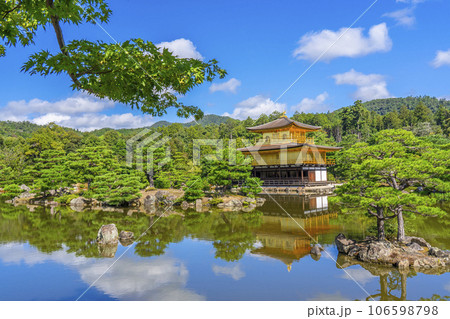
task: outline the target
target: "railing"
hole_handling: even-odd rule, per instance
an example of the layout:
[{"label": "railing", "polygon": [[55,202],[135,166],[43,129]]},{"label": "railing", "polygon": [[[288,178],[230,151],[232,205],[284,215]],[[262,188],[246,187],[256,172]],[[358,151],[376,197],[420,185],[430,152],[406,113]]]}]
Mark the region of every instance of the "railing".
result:
[{"label": "railing", "polygon": [[277,165],[326,165],[331,166],[335,165],[335,160],[333,159],[319,160],[306,160],[293,162],[287,161],[283,161],[279,159],[275,160],[265,160],[261,158],[259,161],[258,161],[254,159],[251,164],[252,166],[256,166]]},{"label": "railing", "polygon": [[286,178],[282,179],[262,179],[263,185],[261,186],[301,186],[303,185],[314,186],[326,185],[330,182],[324,181],[311,181],[310,182],[308,178],[304,178],[302,181],[301,178],[299,178],[291,179]]},{"label": "railing", "polygon": [[287,139],[279,138],[272,138],[271,137],[268,143],[266,139],[260,139],[256,144],[263,145],[282,144],[287,143],[301,143],[314,144],[314,138],[312,137],[302,137],[300,138],[285,138]]},{"label": "railing", "polygon": [[[301,180],[298,178],[294,179],[263,179],[262,182],[263,182],[263,186],[281,186],[279,185],[288,186],[297,186],[301,185]],[[304,180],[304,184],[308,182]]]}]

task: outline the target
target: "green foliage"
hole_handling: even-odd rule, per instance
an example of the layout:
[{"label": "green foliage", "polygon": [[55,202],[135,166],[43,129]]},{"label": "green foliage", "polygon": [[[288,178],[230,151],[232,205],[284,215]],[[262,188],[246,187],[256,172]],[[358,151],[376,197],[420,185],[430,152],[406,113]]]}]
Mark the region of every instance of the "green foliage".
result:
[{"label": "green foliage", "polygon": [[197,178],[197,179],[189,181],[184,189],[185,193],[184,195],[184,199],[189,202],[195,201],[197,199],[201,198],[205,195],[204,192],[205,187],[207,187],[206,183],[199,178]]},{"label": "green foliage", "polygon": [[74,153],[69,154],[68,159],[68,166],[74,176],[75,180],[88,184],[88,190],[90,189],[90,185],[96,176],[104,174],[109,171],[113,170],[117,163],[116,159],[112,151],[103,146],[87,146],[78,150]]},{"label": "green foliage", "polygon": [[[367,143],[358,143],[341,153],[337,158],[338,163],[336,172],[346,172],[347,182],[336,190],[338,196],[330,200],[339,203],[346,208],[359,207],[381,220],[397,217],[402,219],[403,213],[413,218],[412,214],[421,214],[443,216],[445,212],[438,208],[436,198],[428,194],[432,192],[449,192],[450,157],[448,149],[434,148],[432,144],[428,144],[415,137],[412,133],[404,130],[386,130],[378,133]],[[418,187],[424,191],[418,191]]]},{"label": "green foliage", "polygon": [[401,108],[405,106],[408,110],[412,110],[420,103],[422,103],[432,110],[434,112],[441,106],[446,108],[450,108],[450,101],[443,99],[439,99],[434,97],[426,96],[412,97],[410,96],[405,98],[399,98],[377,99],[365,102],[362,104],[370,111],[374,111],[382,115],[384,115],[390,112],[397,111],[401,113]]},{"label": "green foliage", "polygon": [[113,206],[121,206],[139,199],[141,195],[139,190],[144,187],[142,181],[142,176],[139,176],[140,172],[136,170],[127,168],[120,168],[110,172],[106,172],[100,175],[97,175],[94,179],[90,190],[92,197]]},{"label": "green foliage", "polygon": [[253,177],[249,177],[247,178],[246,178],[241,188],[241,191],[247,196],[253,198],[255,198],[257,194],[261,193],[262,191],[262,182],[257,178]]},{"label": "green foliage", "polygon": [[32,135],[27,141],[29,145],[29,149],[25,154],[32,157],[38,157],[42,151],[50,150],[54,150],[70,152],[78,148],[81,140],[81,136],[73,130],[63,128],[53,123],[48,124],[48,125],[41,127],[36,131]]},{"label": "green foliage", "polygon": [[368,133],[367,130],[369,114],[370,114],[368,110],[362,105],[362,101],[358,100],[352,106],[343,109],[341,113],[342,127],[344,132],[353,134],[357,134],[359,141],[362,137],[362,133]]},{"label": "green foliage", "polygon": [[6,188],[3,189],[3,193],[0,194],[0,198],[4,200],[12,199],[12,198],[16,197],[22,193],[23,193],[23,190],[17,185],[15,184],[11,184],[4,187]]},{"label": "green foliage", "polygon": [[394,112],[390,112],[386,114],[383,118],[383,124],[385,129],[398,129],[402,127],[402,121],[399,117],[398,113],[395,110]]},{"label": "green foliage", "polygon": [[[58,41],[59,52],[44,50],[33,54],[23,65],[21,70],[32,75],[37,74],[42,76],[66,74],[70,77],[73,89],[88,92],[100,98],[107,98],[116,102],[127,104],[144,112],[158,116],[164,115],[170,107],[176,108],[178,116],[187,118],[192,115],[199,119],[204,114],[197,106],[185,105],[178,101],[177,94],[184,95],[195,87],[207,81],[211,82],[217,76],[223,78],[227,73],[218,66],[218,62],[213,59],[206,62],[190,58],[179,58],[167,49],[160,49],[151,42],[140,39],[132,39],[119,43],[93,42],[83,39],[65,43],[61,25],[66,24],[72,25],[107,23],[111,14],[107,1],[101,0],[59,1],[22,1],[18,2],[5,0],[0,2],[0,13],[2,17],[0,28],[0,38],[4,39],[6,47],[27,46],[34,43],[40,30],[45,30],[51,25]],[[5,55],[5,45],[0,45],[0,56]]]},{"label": "green foliage", "polygon": [[4,136],[5,137],[20,137],[27,138],[31,137],[32,134],[40,128],[40,126],[36,124],[29,122],[26,121],[20,122],[4,121],[0,121],[0,135]]},{"label": "green foliage", "polygon": [[62,204],[66,204],[66,205],[70,204],[71,200],[72,200],[79,197],[79,195],[77,194],[68,194],[57,197],[53,200]]},{"label": "green foliage", "polygon": [[[230,158],[232,154],[230,150],[227,148],[223,150],[222,158],[219,158],[213,155],[214,159],[208,159],[204,156],[201,166],[201,176],[212,185],[215,185],[220,194],[222,194],[226,191],[231,189],[233,182],[242,181],[240,182],[248,183],[248,187],[255,184],[250,181],[252,168],[248,160],[246,160],[242,154],[237,152],[234,164],[233,159],[230,164]],[[254,192],[257,188],[252,188]]]},{"label": "green foliage", "polygon": [[43,193],[45,197],[49,190],[57,190],[61,188],[69,186],[71,181],[70,172],[66,167],[67,159],[65,152],[57,150],[46,150],[41,152],[39,158],[36,159],[36,164],[34,168],[31,172],[35,175],[34,183],[36,189]]},{"label": "green foliage", "polygon": [[417,123],[430,122],[432,121],[432,112],[423,102],[419,102],[417,106],[415,108],[413,112],[415,120]]},{"label": "green foliage", "polygon": [[[87,133],[80,132],[53,124],[39,126],[25,122],[0,122],[0,187],[12,184],[25,184],[47,195],[78,182],[89,188],[96,177],[115,172],[119,174],[125,163],[126,148],[125,141],[139,133],[141,129],[103,129]],[[207,184],[213,186],[220,194],[228,191],[239,182],[243,183],[243,191],[253,197],[259,190],[258,186],[251,183],[250,175],[251,167],[249,163],[244,161],[243,154],[237,153],[236,165],[230,164],[229,159],[233,159],[233,154],[226,148],[221,159],[215,155],[215,147],[202,147],[202,160],[207,155],[214,155],[212,160],[204,160],[198,165],[194,165],[192,152],[195,139],[222,139],[224,145],[228,145],[231,137],[238,147],[243,147],[246,140],[254,143],[261,136],[247,131],[246,127],[262,124],[279,117],[279,113],[275,112],[271,114],[263,114],[257,119],[248,118],[243,121],[211,115],[206,116],[200,125],[175,123],[151,128],[149,134],[158,133],[162,137],[168,137],[169,141],[163,148],[149,145],[133,155],[135,160],[147,161],[147,154],[153,154],[153,167],[146,167],[147,175],[144,187],[150,185],[159,188],[185,188],[188,183],[200,177]],[[447,103],[441,100],[437,108],[425,98],[409,98],[398,105],[394,111],[381,115],[364,108],[369,104],[358,101],[352,106],[329,113],[295,113],[293,117],[297,121],[322,127],[321,131],[307,134],[314,137],[316,144],[341,146],[345,149],[354,148],[359,141],[371,145],[375,142],[370,138],[385,128],[396,127],[403,127],[419,138],[419,142],[434,149],[433,153],[439,155],[440,159],[433,159],[439,167],[445,166],[445,158],[448,154],[450,114]],[[335,152],[328,157],[337,159],[338,165],[330,168],[330,172],[339,182],[351,179],[353,162],[347,160],[348,156],[347,152]],[[435,188],[426,189],[426,192],[437,200],[444,197],[446,187],[442,177],[435,179]],[[436,112],[431,120],[427,108]],[[198,197],[203,189],[194,194],[191,198]],[[170,157],[166,153],[166,146],[170,147]],[[397,99],[391,99],[396,106]],[[414,110],[416,104],[419,110]]]},{"label": "green foliage", "polygon": [[209,201],[209,203],[211,206],[215,206],[221,203],[223,203],[223,199],[218,197],[216,198],[214,198]]}]

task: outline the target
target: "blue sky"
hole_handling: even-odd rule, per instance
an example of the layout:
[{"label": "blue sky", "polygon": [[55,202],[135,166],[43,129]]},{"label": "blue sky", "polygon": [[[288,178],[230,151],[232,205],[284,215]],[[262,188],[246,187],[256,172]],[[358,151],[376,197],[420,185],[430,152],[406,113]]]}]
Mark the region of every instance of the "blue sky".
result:
[{"label": "blue sky", "polygon": [[[263,113],[286,110],[289,116],[296,111],[324,112],[352,104],[355,99],[369,100],[377,98],[425,95],[450,98],[449,86],[447,80],[450,73],[449,0],[380,0],[373,4],[374,0],[256,1],[175,1],[115,0],[110,2],[113,14],[108,24],[102,26],[118,41],[139,37],[167,47],[180,56],[207,59],[215,58],[228,72],[227,78],[199,86],[181,99],[184,103],[200,106],[205,113],[231,116],[237,118],[256,117]],[[40,31],[33,47],[8,49],[6,58],[0,58],[0,120],[29,120],[41,125],[53,121],[61,125],[87,130],[105,127],[122,128],[147,126],[159,120],[180,121],[172,110],[162,118],[153,118],[127,106],[100,100],[72,91],[67,75],[43,77],[21,74],[20,67],[30,54],[44,48],[57,51],[56,39],[50,28],[48,32]],[[112,41],[97,25],[85,25],[81,27],[63,26],[66,40],[81,39]],[[321,57],[289,90],[285,91],[320,55]],[[373,3],[371,8],[355,23],[356,19]]]}]

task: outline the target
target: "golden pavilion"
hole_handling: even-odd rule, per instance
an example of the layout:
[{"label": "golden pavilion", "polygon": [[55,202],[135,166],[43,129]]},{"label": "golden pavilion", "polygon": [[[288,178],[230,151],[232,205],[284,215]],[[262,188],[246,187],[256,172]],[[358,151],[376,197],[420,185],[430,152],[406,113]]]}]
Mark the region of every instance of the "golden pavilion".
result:
[{"label": "golden pavilion", "polygon": [[253,156],[252,167],[253,165],[252,176],[260,178],[263,182],[263,186],[296,186],[319,185],[327,184],[327,167],[334,164],[334,160],[327,159],[327,153],[337,151],[342,147],[323,146],[315,144],[313,138],[307,137],[307,133],[317,131],[322,127],[304,124],[288,118],[284,113],[280,118],[268,123],[253,127],[247,127],[248,131],[262,134],[262,139],[253,146],[246,147],[239,149],[244,155]]}]

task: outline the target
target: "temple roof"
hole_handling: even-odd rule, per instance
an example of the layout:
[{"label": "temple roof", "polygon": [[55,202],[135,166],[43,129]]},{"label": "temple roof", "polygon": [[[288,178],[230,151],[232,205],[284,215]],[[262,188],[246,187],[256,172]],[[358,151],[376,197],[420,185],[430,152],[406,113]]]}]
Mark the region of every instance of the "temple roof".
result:
[{"label": "temple roof", "polygon": [[271,122],[257,126],[252,127],[248,127],[247,130],[252,131],[257,131],[270,130],[282,128],[292,125],[294,125],[300,128],[308,130],[318,130],[322,128],[318,126],[314,126],[298,122],[288,118],[285,116],[283,116]]},{"label": "temple roof", "polygon": [[258,145],[237,149],[242,152],[264,151],[279,150],[305,147],[306,148],[327,150],[334,151],[342,149],[342,147],[324,146],[312,144],[302,143],[298,143],[292,142],[294,143],[276,144]]}]

